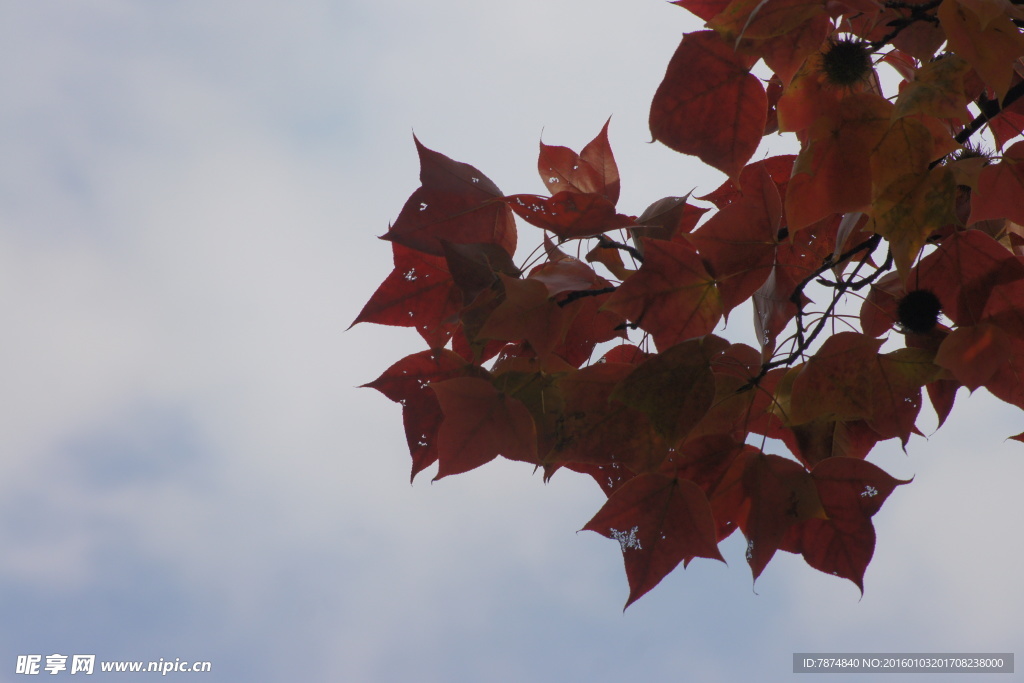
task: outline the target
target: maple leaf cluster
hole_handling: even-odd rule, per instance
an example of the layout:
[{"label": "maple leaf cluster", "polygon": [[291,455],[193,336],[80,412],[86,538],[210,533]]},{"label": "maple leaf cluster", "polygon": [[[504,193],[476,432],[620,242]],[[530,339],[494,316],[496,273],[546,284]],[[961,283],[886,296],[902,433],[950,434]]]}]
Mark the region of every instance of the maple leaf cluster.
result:
[{"label": "maple leaf cluster", "polygon": [[[585,527],[620,543],[630,589],[627,606],[655,586],[667,573],[697,557],[720,559],[719,543],[739,528],[755,580],[778,550],[801,554],[813,568],[851,580],[860,588],[876,542],[872,518],[900,481],[864,459],[879,441],[914,435],[924,391],[943,422],[960,387],[986,390],[1024,409],[1024,142],[1014,141],[1024,127],[1024,8],[1011,0],[681,0],[674,2],[706,21],[706,30],[685,34],[650,105],[650,128],[655,140],[724,172],[729,180],[705,197],[662,197],[637,216],[619,213],[620,178],[605,128],[579,152],[541,142],[537,167],[547,194],[505,194],[481,171],[417,144],[422,180],[383,239],[391,242],[395,266],[354,321],[414,327],[429,348],[401,359],[369,385],[401,405],[414,476],[437,462],[437,478],[467,472],[500,456],[542,468],[546,478],[561,469],[591,476],[608,499]],[[733,309],[748,300],[753,305],[757,347],[728,341],[713,333]],[[749,162],[762,137],[779,131],[796,135],[800,152]],[[516,264],[517,218],[544,231],[542,255]],[[886,64],[900,77],[897,90],[885,95],[876,70]],[[987,128],[996,151],[979,151],[970,138]],[[769,437],[786,444],[788,457],[762,452]],[[860,300],[860,316],[839,315],[841,303]],[[815,311],[805,290],[812,284],[826,297]]]}]

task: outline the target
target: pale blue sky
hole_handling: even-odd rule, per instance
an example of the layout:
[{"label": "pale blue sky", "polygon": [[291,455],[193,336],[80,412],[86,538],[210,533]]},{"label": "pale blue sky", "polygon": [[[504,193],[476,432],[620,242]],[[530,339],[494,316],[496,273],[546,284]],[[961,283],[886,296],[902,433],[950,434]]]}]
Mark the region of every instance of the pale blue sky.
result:
[{"label": "pale blue sky", "polygon": [[[480,168],[507,193],[542,191],[535,169],[538,138],[579,149],[611,115],[611,140],[624,182],[620,208],[634,214],[659,197],[715,188],[721,176],[648,140],[647,105],[682,32],[698,28],[683,10],[658,1],[529,0],[512,5],[451,0],[429,3],[56,1],[8,3],[0,23],[0,303],[0,408],[0,681],[13,681],[16,654],[96,654],[98,658],[211,660],[210,681],[789,681],[793,651],[1014,651],[1024,602],[1016,524],[1024,512],[1015,484],[1024,479],[1024,446],[1003,439],[1022,430],[1020,412],[982,395],[965,400],[936,437],[881,445],[871,460],[914,484],[898,489],[876,518],[879,542],[862,599],[854,585],[818,573],[793,556],[780,552],[753,589],[740,538],[722,547],[729,566],[700,559],[622,613],[628,591],[617,545],[590,532],[576,534],[603,502],[596,485],[563,471],[546,485],[525,466],[503,462],[431,485],[429,470],[411,487],[399,408],[363,385],[421,342],[412,331],[348,325],[390,268],[390,249],[378,240],[418,182],[413,130],[425,145]],[[724,335],[751,343],[739,310]]]}]

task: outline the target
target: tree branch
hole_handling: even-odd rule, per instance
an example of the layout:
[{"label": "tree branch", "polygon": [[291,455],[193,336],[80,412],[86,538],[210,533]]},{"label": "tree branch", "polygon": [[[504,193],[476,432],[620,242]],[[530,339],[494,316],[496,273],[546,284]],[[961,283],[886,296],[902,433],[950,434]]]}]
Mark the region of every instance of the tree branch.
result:
[{"label": "tree branch", "polygon": [[924,21],[938,25],[939,21],[935,15],[927,13],[941,5],[941,0],[932,0],[923,4],[917,4],[895,1],[884,2],[883,4],[886,8],[900,10],[910,10],[911,15],[895,19],[885,24],[894,27],[892,31],[876,41],[869,43],[870,51],[875,52],[885,46],[909,26],[918,21]]},{"label": "tree branch", "polygon": [[642,254],[634,247],[620,243],[610,239],[606,235],[602,234],[597,236],[598,242],[598,247],[603,248],[616,249],[628,252],[638,263],[643,263],[644,259]]},{"label": "tree branch", "polygon": [[979,98],[978,105],[982,112],[953,138],[962,146],[969,138],[1003,110],[1024,96],[1024,79],[1009,89],[1002,102]]},{"label": "tree branch", "polygon": [[857,281],[857,274],[867,261],[866,257],[857,264],[848,278],[833,283],[825,281],[834,289],[832,300],[820,319],[809,333],[804,329],[802,298],[805,287],[811,282],[819,279],[822,274],[862,252],[867,252],[866,256],[870,256],[881,242],[882,236],[877,233],[844,252],[835,258],[830,257],[825,259],[821,266],[804,278],[796,287],[790,297],[790,301],[798,308],[795,317],[797,325],[796,336],[796,345],[792,352],[782,358],[762,363],[759,373],[736,391],[737,394],[754,388],[770,370],[777,367],[789,365],[803,355],[821,332],[847,290],[862,288],[875,280],[882,273],[890,269],[893,261],[891,250],[883,264],[876,268],[875,272]]},{"label": "tree branch", "polygon": [[574,301],[587,297],[598,296],[616,291],[617,287],[613,286],[597,289],[572,291],[568,294],[565,299],[556,302],[559,307],[563,307]]}]

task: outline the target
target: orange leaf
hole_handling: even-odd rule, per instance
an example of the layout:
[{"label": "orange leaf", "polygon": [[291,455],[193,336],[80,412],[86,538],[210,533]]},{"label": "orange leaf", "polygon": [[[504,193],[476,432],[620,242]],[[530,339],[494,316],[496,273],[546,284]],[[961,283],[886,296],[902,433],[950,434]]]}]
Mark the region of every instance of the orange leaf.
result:
[{"label": "orange leaf", "polygon": [[651,107],[649,123],[653,137],[675,151],[696,156],[731,177],[736,176],[757,148],[764,131],[768,107],[767,95],[759,80],[749,72],[755,60],[738,53],[712,30],[686,34],[669,63],[665,77],[657,89]]},{"label": "orange leaf", "polygon": [[870,160],[871,152],[889,129],[892,104],[874,93],[857,93],[847,97],[834,109],[820,113],[808,130],[808,140],[801,150],[794,167],[794,174],[789,184],[785,203],[790,232],[801,229],[830,214],[863,210],[870,202],[872,182]]},{"label": "orange leaf", "polygon": [[946,37],[942,27],[927,21],[916,21],[905,27],[893,40],[892,44],[902,51],[923,62],[930,62],[939,48],[946,42]]},{"label": "orange leaf", "polygon": [[762,42],[759,48],[765,62],[779,78],[784,86],[788,86],[807,57],[817,52],[833,28],[828,15],[820,14],[812,19],[795,28],[791,33],[773,38]]},{"label": "orange leaf", "polygon": [[883,341],[859,333],[843,332],[831,336],[816,354],[810,358],[794,381],[789,419],[790,423],[797,425],[821,418],[843,421],[863,419],[884,439],[899,436],[905,445],[913,429],[920,406],[920,387],[935,379],[936,369],[931,360],[931,354],[922,349],[905,348],[883,355],[876,353]]},{"label": "orange leaf", "polygon": [[901,117],[913,114],[926,114],[938,118],[957,119],[967,124],[971,119],[967,106],[969,100],[965,92],[964,79],[971,67],[964,59],[952,53],[941,60],[926,63],[914,73],[914,79],[905,85],[896,100],[894,116]]},{"label": "orange leaf", "polygon": [[1017,6],[1010,0],[958,0],[961,5],[971,10],[978,19],[982,28],[987,28],[992,21],[1002,16],[1008,16],[1018,19],[1024,19],[1024,9]]},{"label": "orange leaf", "polygon": [[718,549],[715,523],[707,497],[700,487],[689,481],[654,473],[638,475],[617,489],[601,509],[583,528],[619,542],[623,555],[630,591],[627,607],[653,588],[682,561],[702,557],[724,561]]},{"label": "orange leaf", "polygon": [[983,27],[982,22],[974,11],[968,9],[958,0],[944,0],[938,9],[937,16],[946,34],[949,46],[954,52],[971,64],[985,83],[993,89],[1000,100],[1006,95],[1014,74],[1014,65],[1017,59],[1024,54],[1024,37],[1008,15],[1002,14],[993,18]]},{"label": "orange leaf", "polygon": [[[775,185],[777,195],[784,196],[786,187],[791,176],[796,155],[778,155],[751,163],[744,167],[737,182],[727,178],[716,190],[698,198],[711,202],[721,209],[741,199],[745,194],[754,198],[761,197],[766,205],[775,206],[775,200],[767,186],[768,179]],[[774,214],[774,208],[769,213]]]},{"label": "orange leaf", "polygon": [[871,215],[874,220],[873,230],[886,238],[890,245],[898,272],[904,279],[928,235],[954,220],[955,183],[949,169],[941,166],[929,172],[929,163],[932,159],[932,140],[930,132],[923,124],[912,118],[902,118],[894,120],[871,155],[872,193]]},{"label": "orange leaf", "polygon": [[820,0],[733,0],[722,12],[707,23],[708,28],[714,29],[730,42],[737,42],[741,39],[763,39],[790,34],[816,16],[825,13],[825,4]]}]

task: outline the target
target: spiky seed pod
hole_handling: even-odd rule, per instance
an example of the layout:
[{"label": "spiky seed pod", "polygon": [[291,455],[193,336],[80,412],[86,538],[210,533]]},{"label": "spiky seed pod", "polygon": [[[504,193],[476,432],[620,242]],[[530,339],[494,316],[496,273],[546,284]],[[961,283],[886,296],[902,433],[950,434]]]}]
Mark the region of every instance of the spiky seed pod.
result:
[{"label": "spiky seed pod", "polygon": [[941,308],[941,303],[936,295],[931,291],[918,289],[909,292],[899,301],[897,311],[899,321],[905,329],[918,334],[926,334],[935,328]]},{"label": "spiky seed pod", "polygon": [[822,56],[821,68],[827,82],[838,87],[848,88],[864,80],[872,68],[871,54],[866,43],[853,39],[844,38],[839,40],[832,40]]},{"label": "spiky seed pod", "polygon": [[952,161],[959,161],[967,159],[978,158],[985,159],[986,163],[990,162],[993,155],[990,151],[986,150],[979,146],[969,143],[956,151],[952,157]]}]

